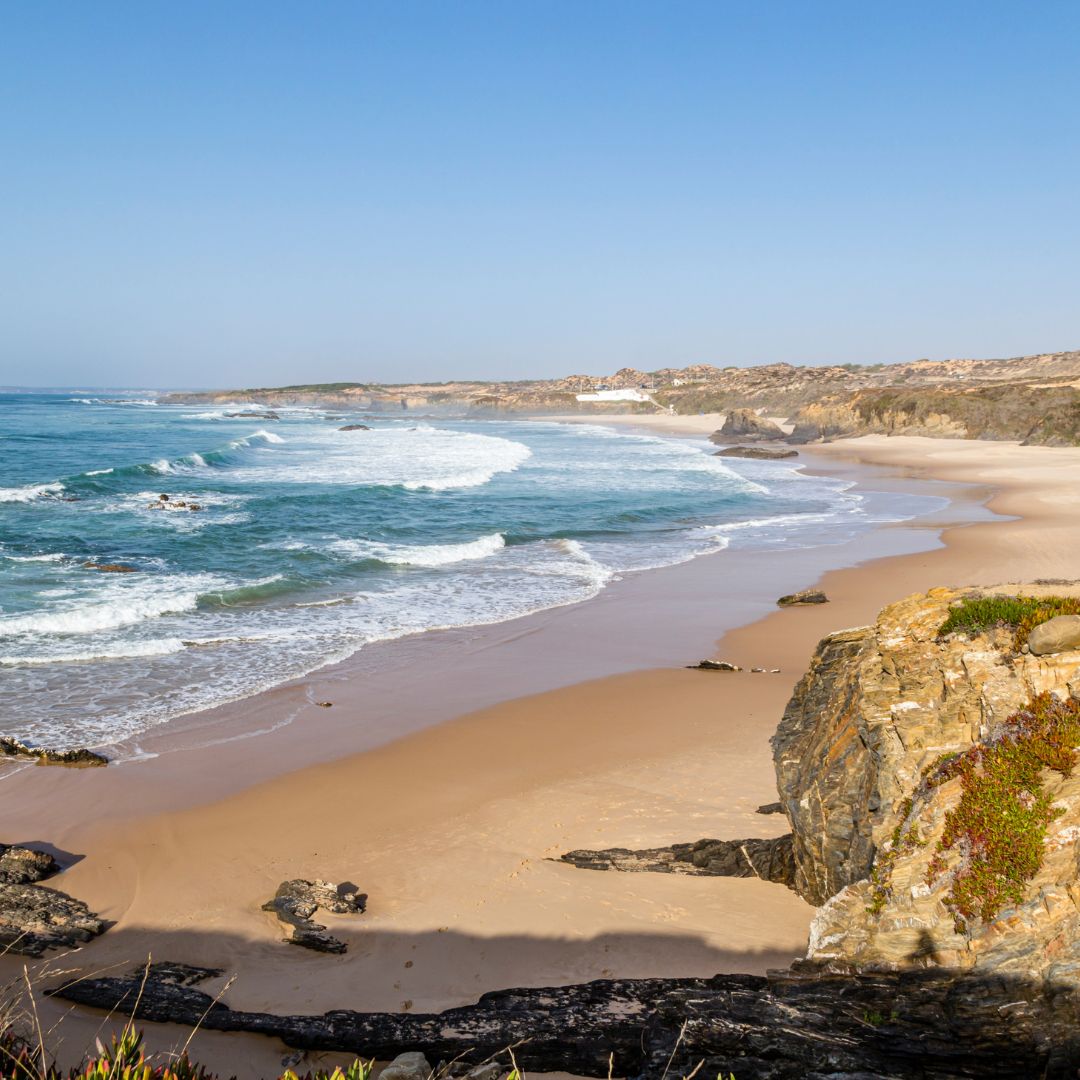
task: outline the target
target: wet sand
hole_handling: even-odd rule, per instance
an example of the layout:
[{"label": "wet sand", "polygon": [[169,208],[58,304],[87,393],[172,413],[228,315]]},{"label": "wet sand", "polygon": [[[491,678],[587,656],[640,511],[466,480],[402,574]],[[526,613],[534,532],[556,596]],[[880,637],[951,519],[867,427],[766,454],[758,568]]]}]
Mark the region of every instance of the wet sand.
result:
[{"label": "wet sand", "polygon": [[[54,883],[117,923],[106,935],[61,964],[90,970],[163,958],[220,967],[239,975],[225,1000],[238,1007],[313,1013],[330,1008],[434,1010],[474,1000],[484,990],[616,976],[699,975],[782,966],[803,952],[812,908],[785,888],[757,881],[585,872],[549,860],[572,847],[653,846],[705,837],[772,836],[784,831],[785,821],[753,811],[776,797],[768,740],[818,639],[834,629],[866,623],[884,603],[932,586],[1074,576],[1080,536],[1080,451],[906,439],[864,439],[814,448],[806,463],[838,476],[865,477],[867,465],[888,468],[872,482],[912,490],[922,476],[965,485],[939,520],[881,531],[850,546],[797,553],[729,553],[620,581],[595,601],[483,631],[417,638],[407,664],[363,676],[363,666],[346,664],[222,711],[212,730],[230,741],[208,746],[206,716],[146,746],[200,736],[199,744],[104,770],[26,769],[3,782],[7,842],[50,841],[79,859]],[[280,944],[281,928],[259,906],[290,876],[350,881],[371,895],[365,916],[319,918],[350,945],[344,957],[311,954]],[[287,1050],[271,1040],[199,1033],[192,1047],[217,1067],[245,1078],[270,1074]],[[771,598],[819,578],[832,602],[820,607],[776,610]],[[76,1057],[102,1019],[82,1011],[64,1020],[65,1055]],[[711,654],[740,664],[782,669],[779,675],[690,671],[680,665]],[[184,1036],[166,1027],[149,1033],[152,1046],[175,1046]],[[986,521],[978,503],[993,490],[992,508],[1017,519]],[[293,720],[258,738],[239,737],[292,712]],[[22,965],[7,957],[6,975]]]}]

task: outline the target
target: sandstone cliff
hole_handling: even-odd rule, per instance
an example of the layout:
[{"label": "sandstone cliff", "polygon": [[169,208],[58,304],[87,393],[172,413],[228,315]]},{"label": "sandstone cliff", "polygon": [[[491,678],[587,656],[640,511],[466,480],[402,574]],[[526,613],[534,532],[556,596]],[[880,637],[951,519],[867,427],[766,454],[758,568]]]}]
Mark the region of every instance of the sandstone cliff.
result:
[{"label": "sandstone cliff", "polygon": [[[1077,983],[1080,978],[1080,777],[1072,776],[1080,698],[1080,650],[1039,657],[1017,650],[1016,630],[1006,625],[940,636],[942,624],[968,593],[939,588],[886,607],[871,626],[837,632],[822,641],[784,714],[773,743],[780,792],[792,826],[797,890],[821,908],[813,924],[808,959],[842,968],[973,967]],[[1035,748],[1034,762],[1024,760],[1032,718],[1040,708],[1059,724]],[[1002,852],[1021,867],[1014,880],[994,867]],[[1009,770],[995,772],[997,759],[1005,760]],[[1050,589],[1028,588],[1026,594],[1049,593]]]}]

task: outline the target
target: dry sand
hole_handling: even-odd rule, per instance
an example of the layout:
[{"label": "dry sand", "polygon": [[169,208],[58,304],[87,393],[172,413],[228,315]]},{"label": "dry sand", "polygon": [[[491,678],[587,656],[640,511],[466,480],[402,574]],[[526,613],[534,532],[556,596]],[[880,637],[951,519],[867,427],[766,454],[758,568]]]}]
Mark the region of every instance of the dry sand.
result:
[{"label": "dry sand", "polygon": [[[828,606],[780,610],[725,635],[713,653],[741,664],[782,668],[782,675],[707,673],[668,666],[597,679],[493,705],[359,754],[298,769],[209,803],[192,774],[190,806],[139,818],[130,803],[177,779],[173,760],[212,771],[213,751],[106,771],[124,778],[125,789],[102,787],[126,808],[115,821],[70,825],[63,841],[82,856],[56,883],[117,923],[105,936],[63,963],[88,969],[137,963],[147,956],[220,966],[240,975],[226,999],[237,1007],[303,1012],[337,1008],[434,1010],[471,1001],[488,988],[576,981],[607,976],[698,975],[782,966],[803,951],[812,908],[785,888],[757,881],[581,871],[549,860],[569,848],[656,845],[699,838],[777,835],[786,823],[753,810],[776,797],[768,740],[818,638],[835,629],[867,622],[884,603],[936,585],[1076,576],[1080,534],[1080,451],[932,440],[867,438],[815,448],[811,460],[831,473],[851,474],[853,460],[887,466],[901,476],[926,475],[995,489],[994,509],[1018,517],[946,530],[945,546],[824,574]],[[281,880],[299,876],[352,881],[371,896],[367,915],[321,919],[351,947],[344,957],[327,957],[284,946],[276,920],[258,909]],[[19,776],[18,820],[89,814],[69,793],[93,791],[77,774],[37,769]],[[269,1074],[287,1051],[271,1040],[200,1033],[193,1047],[217,1066],[250,1077]],[[67,1053],[75,1057],[102,1018],[78,1012],[64,1022]],[[150,1031],[152,1045],[171,1046],[183,1039],[167,1028]],[[269,737],[248,741],[253,758],[276,743]],[[722,575],[712,579],[715,604],[722,604],[726,586]]]}]

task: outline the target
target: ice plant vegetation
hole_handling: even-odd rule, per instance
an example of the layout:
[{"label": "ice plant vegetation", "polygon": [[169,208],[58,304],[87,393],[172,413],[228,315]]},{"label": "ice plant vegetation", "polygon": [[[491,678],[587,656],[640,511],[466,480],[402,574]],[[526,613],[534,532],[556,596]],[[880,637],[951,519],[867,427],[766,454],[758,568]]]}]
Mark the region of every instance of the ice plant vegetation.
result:
[{"label": "ice plant vegetation", "polygon": [[[879,914],[890,897],[892,870],[899,857],[928,842],[920,836],[917,817],[932,791],[953,779],[960,779],[960,801],[946,814],[944,830],[926,872],[926,883],[933,887],[951,872],[944,904],[953,913],[957,931],[962,933],[972,919],[992,920],[1004,907],[1023,901],[1025,886],[1042,867],[1044,841],[1049,824],[1061,814],[1043,784],[1044,769],[1071,776],[1080,742],[1080,700],[1063,700],[1045,691],[1007,718],[993,737],[962,752],[943,755],[927,768],[915,793],[900,806],[900,819],[887,846],[878,854],[871,876],[870,914]],[[959,856],[959,864],[945,858],[950,851]]]},{"label": "ice plant vegetation", "polygon": [[1034,627],[1056,616],[1080,614],[1080,598],[1055,596],[1037,597],[1007,596],[987,596],[967,599],[951,611],[939,631],[939,637],[960,631],[977,633],[998,627],[1010,627],[1014,630],[1013,649],[1020,651]]}]

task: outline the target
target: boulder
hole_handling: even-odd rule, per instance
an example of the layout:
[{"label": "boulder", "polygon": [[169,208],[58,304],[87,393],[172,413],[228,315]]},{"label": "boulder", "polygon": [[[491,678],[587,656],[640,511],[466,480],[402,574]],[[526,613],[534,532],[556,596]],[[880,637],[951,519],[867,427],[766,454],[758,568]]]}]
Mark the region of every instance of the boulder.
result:
[{"label": "boulder", "polygon": [[717,443],[724,443],[732,441],[781,440],[785,438],[785,432],[776,424],[759,416],[753,409],[739,408],[729,413],[720,429],[709,437],[710,441]]},{"label": "boulder", "polygon": [[777,460],[793,458],[798,456],[798,451],[791,449],[775,449],[753,446],[734,446],[716,451],[713,456],[747,459],[764,460]]},{"label": "boulder", "polygon": [[821,604],[828,603],[828,598],[823,591],[810,589],[780,597],[777,601],[777,605],[782,607]]},{"label": "boulder", "polygon": [[1031,653],[1037,656],[1050,655],[1062,652],[1080,650],[1080,615],[1062,615],[1050,619],[1036,626],[1029,634],[1027,643]]},{"label": "boulder", "polygon": [[371,430],[369,426],[362,424],[348,424],[337,429],[344,432],[355,431],[367,431]]},{"label": "boulder", "polygon": [[432,1073],[431,1066],[422,1052],[406,1052],[396,1056],[380,1073],[380,1080],[430,1080]]},{"label": "boulder", "polygon": [[739,672],[743,670],[741,667],[726,661],[717,661],[704,659],[693,665],[687,665],[688,669],[695,670],[710,670],[728,672]]}]

